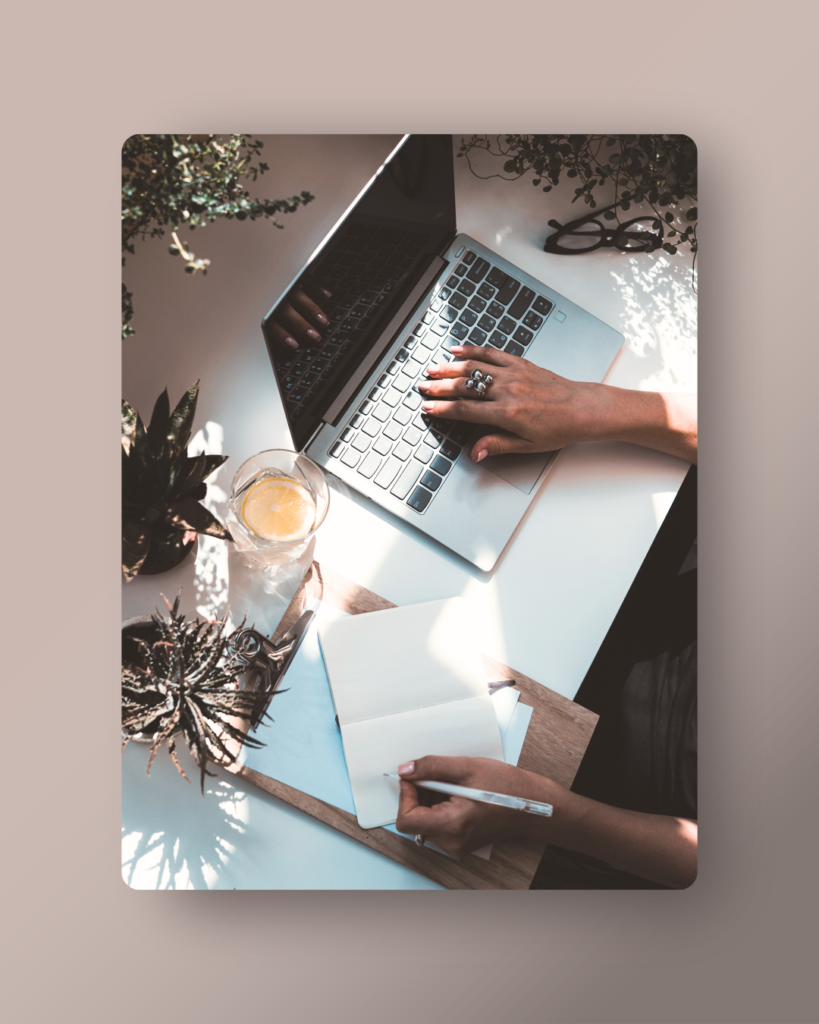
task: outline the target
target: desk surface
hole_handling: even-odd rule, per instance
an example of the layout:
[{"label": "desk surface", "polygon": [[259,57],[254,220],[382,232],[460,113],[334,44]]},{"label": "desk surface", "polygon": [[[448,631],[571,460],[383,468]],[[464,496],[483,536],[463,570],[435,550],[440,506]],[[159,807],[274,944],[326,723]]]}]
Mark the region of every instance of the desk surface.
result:
[{"label": "desk surface", "polygon": [[[481,572],[351,492],[334,491],[329,517],[317,536],[314,557],[398,605],[462,594],[482,619],[485,653],[573,698],[688,469],[680,460],[620,442],[574,445],[564,450],[492,574]],[[231,456],[210,481],[207,504],[222,518],[233,473],[245,458],[261,449],[291,446],[259,322],[396,141],[396,136],[263,136],[269,172],[257,182],[255,194],[278,198],[307,189],[317,197],[308,207],[282,217],[283,231],[266,222],[218,222],[188,237],[195,254],[212,259],[207,277],[189,277],[167,253],[167,239],[142,242],[126,265],[125,279],[134,294],[136,336],[123,343],[123,396],[146,416],[165,385],[174,403],[197,377],[202,382],[192,449]],[[161,755],[145,778],[146,749],[131,744],[123,757],[123,874],[138,888],[433,888],[437,886],[221,771],[202,796]],[[627,256],[605,251],[571,259],[541,252],[549,219],[577,216],[570,188],[562,186],[547,196],[526,181],[478,180],[462,160],[455,160],[458,227],[622,332],[626,340],[605,381],[628,388],[693,391],[696,386],[696,304],[688,256]],[[229,545],[203,537],[194,558],[169,573],[123,584],[123,619],[152,610],[162,592],[170,596],[182,588],[183,610],[211,618],[230,609],[272,633],[297,584],[286,580],[278,592],[265,594],[255,574],[244,567]]]}]

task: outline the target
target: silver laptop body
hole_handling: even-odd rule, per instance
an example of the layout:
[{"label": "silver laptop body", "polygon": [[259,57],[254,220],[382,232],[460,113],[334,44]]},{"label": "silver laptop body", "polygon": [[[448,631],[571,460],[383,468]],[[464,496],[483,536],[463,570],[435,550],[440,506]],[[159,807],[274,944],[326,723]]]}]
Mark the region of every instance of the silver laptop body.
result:
[{"label": "silver laptop body", "polygon": [[[332,292],[331,325],[320,343],[285,353],[272,341],[269,328],[279,304],[273,307],[262,323],[295,446],[337,478],[486,572],[492,569],[559,453],[489,457],[477,465],[469,458],[472,444],[486,428],[425,417],[416,387],[429,364],[449,359],[451,344],[483,344],[503,348],[570,379],[601,382],[622,344],[624,336],[467,235],[447,231],[446,220],[454,228],[454,189],[450,137],[414,137],[415,162],[393,176],[380,203],[363,202],[411,137],[406,137],[294,281],[317,281]],[[406,219],[408,195],[425,191],[436,194],[425,211],[431,225],[428,241],[417,243],[424,231]],[[371,288],[366,273],[377,273],[376,286]],[[424,169],[424,160],[435,165],[433,173]],[[437,173],[436,192],[429,184]]]}]

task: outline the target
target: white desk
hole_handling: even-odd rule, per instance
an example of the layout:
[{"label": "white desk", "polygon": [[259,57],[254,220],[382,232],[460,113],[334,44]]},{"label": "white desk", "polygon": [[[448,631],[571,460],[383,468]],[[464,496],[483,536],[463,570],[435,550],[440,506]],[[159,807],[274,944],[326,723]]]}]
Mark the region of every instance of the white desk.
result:
[{"label": "white desk", "polygon": [[[563,452],[492,574],[482,573],[363,499],[334,492],[330,513],[317,538],[315,557],[399,605],[462,594],[481,618],[485,651],[572,699],[688,470],[686,463],[620,442],[574,445]],[[231,457],[209,481],[208,505],[223,519],[230,482],[239,463],[259,449],[291,447],[259,321],[395,143],[398,136],[265,136],[264,158],[272,168],[255,186],[255,193],[277,198],[307,189],[317,197],[309,206],[283,218],[281,231],[266,222],[218,222],[187,237],[195,253],[212,259],[207,277],[188,277],[167,251],[168,239],[137,243],[137,255],[128,259],[125,280],[134,293],[136,336],[123,343],[123,396],[149,418],[154,400],[167,384],[172,404],[195,379],[202,378],[193,446]],[[145,778],[146,748],[131,743],[123,758],[123,871],[127,882],[138,888],[438,888],[420,877],[221,771],[207,786],[205,798],[180,778],[163,752]],[[691,287],[691,256],[626,256],[609,250],[575,258],[543,253],[548,219],[568,220],[581,214],[568,182],[546,196],[527,181],[478,180],[461,159],[455,161],[458,227],[622,332],[627,340],[605,380],[626,388],[693,391],[696,386],[696,298]],[[182,607],[190,615],[221,616],[229,603],[236,622],[246,611],[258,627],[272,632],[293,591],[268,596],[228,544],[203,537],[196,554],[173,572],[123,583],[123,618],[152,611],[161,591],[170,597],[183,587]],[[193,780],[196,770],[183,752],[182,761]],[[275,743],[275,725],[264,738]]]}]

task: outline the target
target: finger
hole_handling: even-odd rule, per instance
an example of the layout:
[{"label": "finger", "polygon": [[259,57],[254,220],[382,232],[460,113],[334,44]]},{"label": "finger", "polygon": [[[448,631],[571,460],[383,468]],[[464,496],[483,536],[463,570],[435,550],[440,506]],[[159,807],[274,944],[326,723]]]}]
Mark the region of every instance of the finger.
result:
[{"label": "finger", "polygon": [[398,831],[407,834],[420,834],[429,835],[453,832],[455,821],[463,816],[464,808],[464,801],[453,802],[449,800],[427,807],[419,804],[416,788],[409,783],[401,781],[400,785],[399,806],[395,824]]},{"label": "finger", "polygon": [[286,329],[275,321],[271,321],[268,330],[275,344],[278,344],[294,350],[299,348],[298,342]]},{"label": "finger", "polygon": [[456,783],[464,783],[471,777],[477,764],[481,759],[469,757],[459,757],[428,755],[400,765],[397,770],[402,779],[411,780],[435,780]]},{"label": "finger", "polygon": [[494,425],[492,421],[499,415],[496,411],[498,407],[497,403],[489,403],[484,400],[468,399],[457,399],[453,400],[429,400],[422,403],[423,411],[439,418]]},{"label": "finger", "polygon": [[306,320],[321,328],[326,328],[329,324],[329,320],[320,307],[302,288],[298,287],[290,294],[290,300],[295,310]]},{"label": "finger", "polygon": [[510,433],[492,434],[481,438],[474,443],[471,453],[472,461],[479,462],[488,456],[510,453],[525,453],[537,451],[536,447],[532,442]]},{"label": "finger", "polygon": [[450,346],[450,351],[457,359],[472,360],[497,366],[507,366],[520,361],[520,357],[514,356],[492,346],[481,347],[468,345],[462,346]]},{"label": "finger", "polygon": [[475,359],[469,359],[443,363],[433,363],[427,368],[427,373],[437,379],[459,377],[469,378],[476,370],[485,374],[493,364]]},{"label": "finger", "polygon": [[275,312],[275,320],[300,342],[320,342],[320,335],[294,308],[289,301],[284,301]]},{"label": "finger", "polygon": [[469,378],[461,376],[450,379],[422,381],[417,385],[418,389],[423,395],[435,400],[476,399],[479,395],[466,385]]}]

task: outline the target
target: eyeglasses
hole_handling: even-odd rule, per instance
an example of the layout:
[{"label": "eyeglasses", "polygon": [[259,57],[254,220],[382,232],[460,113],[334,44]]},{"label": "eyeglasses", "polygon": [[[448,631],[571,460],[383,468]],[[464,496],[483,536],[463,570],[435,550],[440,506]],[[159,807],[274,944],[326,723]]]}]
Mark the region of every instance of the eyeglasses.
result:
[{"label": "eyeglasses", "polygon": [[662,246],[664,236],[662,222],[655,217],[647,216],[635,218],[623,224],[607,225],[598,220],[602,213],[614,208],[614,204],[607,208],[571,222],[564,226],[555,220],[548,221],[548,225],[558,230],[547,238],[544,245],[544,252],[569,255],[591,252],[603,247],[614,247],[623,252],[651,253]]}]

